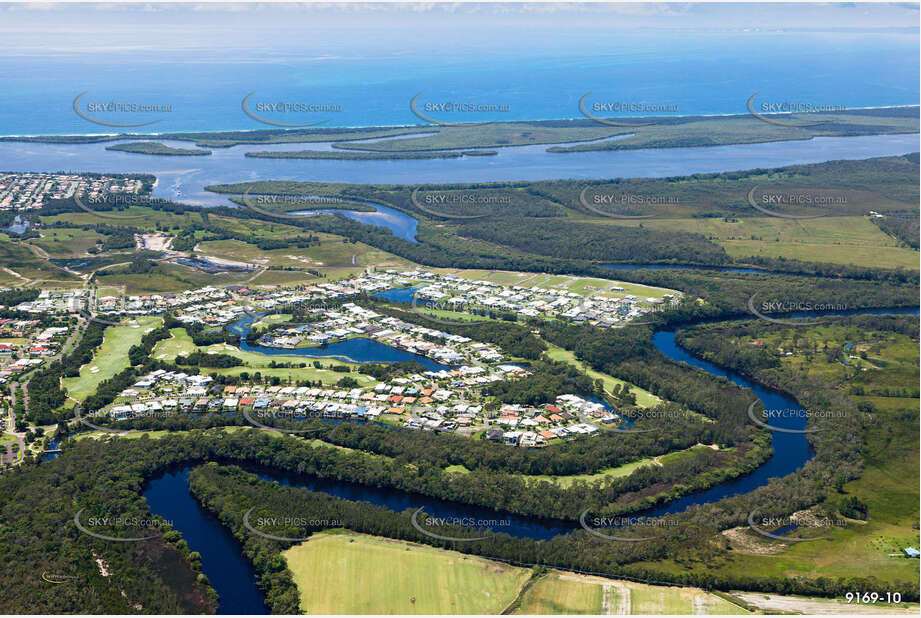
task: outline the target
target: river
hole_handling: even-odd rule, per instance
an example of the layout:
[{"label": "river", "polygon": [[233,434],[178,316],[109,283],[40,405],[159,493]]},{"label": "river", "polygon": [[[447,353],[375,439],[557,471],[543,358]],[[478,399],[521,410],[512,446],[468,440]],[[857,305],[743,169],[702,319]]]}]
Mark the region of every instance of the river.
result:
[{"label": "river", "polygon": [[[466,183],[560,179],[647,178],[722,172],[824,162],[831,160],[894,156],[918,151],[918,134],[847,137],[820,137],[804,140],[723,146],[566,153],[546,153],[549,145],[500,147],[496,156],[453,159],[346,160],[264,159],[243,156],[250,151],[285,151],[327,148],[329,144],[293,144],[245,145],[212,149],[212,155],[191,157],[150,155],[105,150],[116,142],[89,144],[50,144],[19,142],[0,142],[0,157],[4,171],[124,173],[156,174],[158,181],[152,196],[200,205],[231,205],[226,196],[205,190],[208,185],[266,180],[336,182],[370,184]],[[190,141],[159,140],[170,147],[190,148]]]},{"label": "river", "polygon": [[[267,613],[261,592],[256,585],[252,571],[240,553],[239,543],[211,516],[202,510],[188,493],[188,468],[163,474],[150,482],[144,494],[152,511],[174,522],[174,527],[181,532],[192,550],[202,553],[202,568],[220,597],[219,614]],[[497,519],[497,512],[491,509],[441,500],[391,489],[264,471],[259,471],[262,478],[326,493],[345,499],[365,501],[397,511],[424,506],[426,512],[437,517],[468,517],[478,519]],[[646,510],[637,515],[658,517],[753,490],[768,483],[769,479],[785,476],[801,468],[813,455],[804,433],[772,432],[773,453],[768,461],[750,474],[710,489],[675,500],[661,507]],[[658,331],[653,336],[653,344],[671,360],[686,363],[714,375],[726,377],[735,383],[752,390],[768,409],[803,410],[796,401],[783,393],[761,386],[741,375],[694,357],[677,345],[674,331]],[[572,531],[577,526],[571,522],[538,520],[501,512],[501,519],[508,520],[509,525],[497,530],[514,536],[545,539]],[[794,314],[788,317],[810,317],[862,314],[918,314],[918,309],[883,309],[861,311]],[[780,419],[772,419],[771,425],[790,429],[805,428],[806,415],[794,413]]]},{"label": "river", "polygon": [[[6,171],[129,173],[154,174],[157,178],[152,197],[205,206],[237,206],[225,195],[205,190],[210,185],[266,180],[339,182],[371,184],[465,183],[543,180],[549,179],[646,178],[721,172],[823,162],[838,159],[856,159],[898,155],[917,151],[917,134],[845,137],[821,137],[805,140],[724,146],[567,153],[546,153],[550,145],[496,147],[497,156],[454,159],[344,160],[269,159],[245,157],[247,151],[332,150],[330,142],[295,144],[244,145],[212,149],[212,155],[191,157],[151,155],[105,150],[116,142],[89,144],[51,144],[20,142],[0,142],[0,158]],[[416,242],[417,219],[398,210],[380,204],[365,202],[374,212],[334,209],[314,209],[295,212],[306,216],[333,211],[358,222],[386,227],[397,237]],[[625,265],[606,265],[616,270],[647,268],[687,269],[683,266]],[[188,148],[191,143],[177,140],[159,140],[170,147]],[[760,269],[715,268],[734,273],[758,273]]]}]

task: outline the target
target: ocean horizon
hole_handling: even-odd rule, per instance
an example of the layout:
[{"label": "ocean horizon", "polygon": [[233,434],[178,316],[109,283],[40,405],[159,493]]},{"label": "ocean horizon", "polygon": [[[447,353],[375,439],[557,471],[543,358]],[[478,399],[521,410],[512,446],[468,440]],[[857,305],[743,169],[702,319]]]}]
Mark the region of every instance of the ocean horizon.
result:
[{"label": "ocean horizon", "polygon": [[[646,35],[626,35],[591,44],[590,49],[552,53],[515,46],[492,53],[442,53],[433,59],[416,52],[324,57],[308,45],[299,54],[247,56],[235,53],[219,59],[196,52],[124,53],[114,58],[105,54],[71,58],[54,54],[0,55],[4,86],[0,95],[0,136],[147,134],[260,130],[286,128],[260,122],[244,113],[241,101],[253,92],[248,109],[270,121],[326,128],[419,126],[427,123],[410,110],[410,100],[421,92],[416,108],[437,120],[456,123],[582,119],[579,100],[589,94],[585,104],[614,106],[592,112],[603,117],[659,117],[745,115],[748,98],[758,92],[757,102],[801,104],[848,110],[918,105],[921,98],[917,81],[907,82],[903,77],[920,73],[918,35],[859,36],[822,33],[821,46],[801,33],[678,33],[666,44]],[[79,107],[106,110],[105,105],[157,107],[158,112],[97,111],[87,114],[102,121],[129,124],[155,122],[144,126],[109,128],[81,117],[73,110],[75,98],[83,92]],[[271,104],[288,107],[288,111],[255,111]],[[464,105],[485,106],[485,111],[457,112]],[[314,105],[326,111],[298,111]],[[451,113],[444,112],[444,104],[455,106]]]}]

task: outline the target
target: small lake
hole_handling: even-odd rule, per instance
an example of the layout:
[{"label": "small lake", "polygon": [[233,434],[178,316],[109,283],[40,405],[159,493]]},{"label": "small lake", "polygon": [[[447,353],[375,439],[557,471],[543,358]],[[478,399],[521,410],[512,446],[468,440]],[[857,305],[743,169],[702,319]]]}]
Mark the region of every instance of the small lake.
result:
[{"label": "small lake", "polygon": [[423,285],[416,285],[405,288],[395,288],[379,292],[374,294],[373,297],[390,302],[409,304],[412,303],[415,292],[420,289]]},{"label": "small lake", "polygon": [[251,345],[245,339],[255,318],[246,316],[229,327],[241,336],[240,350],[272,356],[278,356],[316,358],[333,358],[350,363],[379,362],[403,362],[415,360],[431,371],[450,370],[450,366],[439,363],[423,355],[405,351],[365,337],[357,337],[320,347],[311,347],[290,349]]}]

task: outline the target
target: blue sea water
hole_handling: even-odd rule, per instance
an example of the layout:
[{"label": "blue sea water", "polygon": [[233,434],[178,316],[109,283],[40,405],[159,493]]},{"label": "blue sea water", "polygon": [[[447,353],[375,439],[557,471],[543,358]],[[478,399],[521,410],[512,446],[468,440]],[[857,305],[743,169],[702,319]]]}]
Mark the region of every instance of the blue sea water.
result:
[{"label": "blue sea water", "polygon": [[[600,39],[541,42],[498,50],[473,48],[433,54],[408,36],[404,49],[378,54],[360,50],[333,56],[306,37],[296,53],[227,53],[223,55],[188,52],[141,53],[130,50],[107,54],[0,54],[0,134],[110,133],[125,130],[146,133],[182,131],[270,129],[242,112],[241,103],[246,94],[255,93],[250,104],[280,102],[339,106],[336,112],[267,112],[258,115],[285,122],[323,122],[322,127],[426,124],[410,111],[409,99],[422,92],[419,103],[471,103],[507,106],[507,111],[445,114],[433,111],[429,115],[451,122],[580,118],[578,99],[591,91],[589,102],[616,102],[663,106],[674,110],[651,115],[744,114],[746,100],[757,91],[759,102],[802,102],[851,108],[919,104],[919,46],[917,34],[880,33],[722,32],[621,33]],[[134,130],[103,127],[78,117],[72,108],[76,95],[86,92],[81,104],[113,102],[171,106],[172,111],[156,113],[94,113],[97,118],[117,122],[159,121]]]}]

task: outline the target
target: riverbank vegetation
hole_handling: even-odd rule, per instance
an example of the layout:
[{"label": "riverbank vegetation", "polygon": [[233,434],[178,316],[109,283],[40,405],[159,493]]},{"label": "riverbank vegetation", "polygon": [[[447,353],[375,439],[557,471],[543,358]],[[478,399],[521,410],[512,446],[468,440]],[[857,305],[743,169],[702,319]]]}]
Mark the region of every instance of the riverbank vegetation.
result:
[{"label": "riverbank vegetation", "polygon": [[106,150],[141,154],[165,156],[205,156],[213,154],[210,150],[176,148],[157,142],[130,142],[106,147]]},{"label": "riverbank vegetation", "polygon": [[[822,319],[820,324],[796,326],[770,324],[762,321],[725,323],[697,327],[681,332],[681,344],[711,361],[744,372],[769,385],[790,391],[810,412],[810,425],[827,429],[814,434],[817,457],[839,468],[819,505],[848,519],[848,526],[822,532],[829,540],[776,546],[769,552],[763,548],[773,544],[750,533],[733,539],[725,561],[712,571],[752,570],[769,575],[799,577],[816,572],[850,575],[870,572],[881,579],[917,582],[917,565],[902,557],[901,549],[918,545],[918,460],[917,437],[919,429],[918,380],[918,325],[916,316],[859,316]],[[847,445],[828,440],[833,435],[843,435]],[[855,503],[863,506],[857,514],[852,507]],[[845,451],[847,466],[840,463]]]},{"label": "riverbank vegetation", "polygon": [[433,159],[452,159],[461,158],[466,153],[458,152],[426,152],[390,153],[354,152],[307,150],[301,151],[257,151],[244,153],[246,157],[276,159],[304,159],[327,160],[410,160]]},{"label": "riverbank vegetation", "polygon": [[[821,122],[817,126],[787,127],[766,123],[748,114],[727,116],[631,117],[623,116],[616,119],[632,124],[654,123],[646,126],[628,127],[609,127],[590,119],[501,122],[472,123],[460,126],[422,125],[407,127],[323,128],[279,130],[273,129],[246,131],[165,133],[159,139],[192,141],[201,147],[227,147],[236,145],[311,142],[335,142],[337,147],[357,150],[395,152],[514,146],[540,144],[567,144],[552,148],[551,152],[706,146],[807,139],[819,136],[841,136],[918,133],[918,106],[890,107],[804,114],[810,122]],[[12,141],[42,143],[95,143],[129,139],[150,140],[150,135],[125,133],[114,135],[85,136],[81,135],[11,136],[0,137],[0,141]],[[381,138],[419,135],[411,139],[384,140]],[[612,136],[618,140],[599,141]],[[587,142],[569,146],[568,142]]]}]

